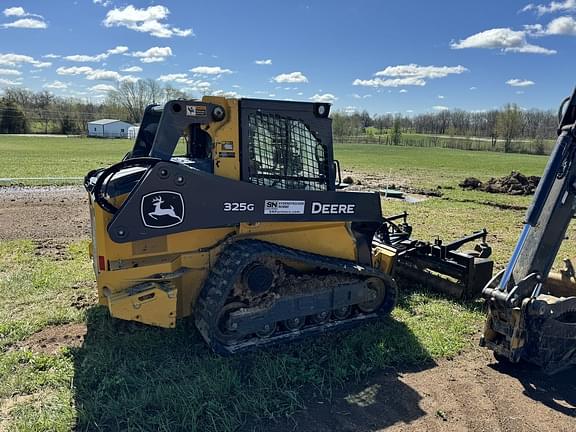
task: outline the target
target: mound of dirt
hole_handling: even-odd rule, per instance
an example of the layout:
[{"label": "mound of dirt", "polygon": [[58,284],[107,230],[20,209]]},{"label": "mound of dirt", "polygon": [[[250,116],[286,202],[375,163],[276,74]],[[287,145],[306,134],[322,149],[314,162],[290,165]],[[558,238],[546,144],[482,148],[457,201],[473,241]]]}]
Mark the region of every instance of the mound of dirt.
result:
[{"label": "mound of dirt", "polygon": [[512,195],[529,195],[533,194],[541,178],[537,176],[528,176],[516,171],[512,171],[510,175],[498,178],[492,178],[485,183],[474,177],[468,177],[458,185],[466,190],[479,190],[491,193],[500,193]]}]

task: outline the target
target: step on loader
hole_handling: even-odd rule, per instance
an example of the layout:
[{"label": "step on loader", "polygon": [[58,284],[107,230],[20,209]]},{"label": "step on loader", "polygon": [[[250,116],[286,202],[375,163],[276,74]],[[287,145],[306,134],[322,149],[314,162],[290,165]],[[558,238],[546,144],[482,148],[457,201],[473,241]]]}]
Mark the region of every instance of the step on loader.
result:
[{"label": "step on loader", "polygon": [[[205,341],[219,354],[230,354],[354,326],[389,315],[398,296],[396,281],[430,284],[459,297],[474,297],[492,276],[492,263],[485,230],[444,245],[439,239],[432,244],[412,239],[406,213],[383,217],[380,194],[340,191],[340,165],[334,158],[329,104],[215,97],[205,97],[201,100],[176,100],[146,108],[133,149],[117,164],[88,173],[84,183],[89,194],[92,231],[91,253],[97,280],[99,302],[107,307],[113,317],[163,327],[175,327],[177,319],[191,316]],[[472,252],[458,250],[470,241],[478,243]]]}]

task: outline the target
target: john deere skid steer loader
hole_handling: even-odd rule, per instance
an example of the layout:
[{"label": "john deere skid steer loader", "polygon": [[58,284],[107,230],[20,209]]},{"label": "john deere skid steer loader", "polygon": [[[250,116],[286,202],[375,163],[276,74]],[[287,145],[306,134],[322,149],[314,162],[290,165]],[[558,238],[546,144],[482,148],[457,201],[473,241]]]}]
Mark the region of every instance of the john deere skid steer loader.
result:
[{"label": "john deere skid steer loader", "polygon": [[[398,289],[393,274],[423,282],[433,281],[459,296],[477,295],[491,277],[490,251],[483,241],[472,253],[456,251],[465,243],[486,238],[485,230],[449,244],[420,242],[410,239],[411,229],[404,214],[383,218],[379,194],[338,191],[339,165],[333,155],[330,104],[207,97],[201,100],[174,100],[163,106],[148,106],[132,151],[119,164],[90,172],[84,183],[89,192],[92,227],[91,251],[98,283],[99,303],[107,305],[113,317],[164,327],[174,327],[178,318],[192,315],[202,336],[217,353],[226,354],[351,326],[389,314],[395,304]],[[185,141],[184,156],[173,156],[182,137]]]}]

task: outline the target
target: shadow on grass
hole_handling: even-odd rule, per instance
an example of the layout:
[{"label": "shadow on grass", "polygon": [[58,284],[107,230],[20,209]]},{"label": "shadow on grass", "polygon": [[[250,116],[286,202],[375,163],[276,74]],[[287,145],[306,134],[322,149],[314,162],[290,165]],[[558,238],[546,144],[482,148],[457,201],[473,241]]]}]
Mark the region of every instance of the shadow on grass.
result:
[{"label": "shadow on grass", "polygon": [[[311,401],[329,401],[341,394],[344,384],[353,381],[358,385],[367,375],[384,368],[393,367],[399,372],[432,367],[434,363],[427,351],[404,324],[391,319],[365,325],[352,331],[324,336],[280,348],[264,350],[229,358],[219,357],[209,351],[189,320],[182,320],[176,329],[168,330],[112,320],[104,307],[93,307],[87,313],[87,332],[83,345],[72,352],[74,360],[74,396],[77,413],[77,430],[224,431],[252,430],[263,421],[272,425],[302,409]],[[384,382],[365,393],[360,389],[345,403],[353,415],[370,418],[376,428],[382,428],[400,422],[410,422],[425,414],[419,407],[420,394],[399,381],[396,374],[387,374]]]},{"label": "shadow on grass", "polygon": [[547,375],[543,373],[541,369],[534,365],[523,362],[516,364],[504,362],[498,362],[489,366],[495,370],[515,378],[524,386],[524,394],[534,400],[539,402],[556,411],[572,417],[576,417],[576,366],[554,375]]}]

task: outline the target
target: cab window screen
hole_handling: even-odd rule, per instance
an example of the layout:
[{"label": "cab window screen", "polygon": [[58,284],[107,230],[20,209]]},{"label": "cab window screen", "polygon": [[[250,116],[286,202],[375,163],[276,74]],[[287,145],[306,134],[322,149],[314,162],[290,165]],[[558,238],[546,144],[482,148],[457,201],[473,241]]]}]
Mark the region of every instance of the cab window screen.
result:
[{"label": "cab window screen", "polygon": [[249,181],[255,184],[283,189],[318,190],[328,190],[327,165],[324,146],[311,132],[304,122],[273,114],[256,112],[249,114],[249,150],[250,156]]}]

